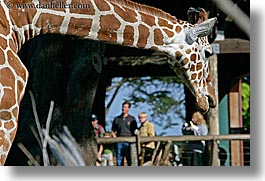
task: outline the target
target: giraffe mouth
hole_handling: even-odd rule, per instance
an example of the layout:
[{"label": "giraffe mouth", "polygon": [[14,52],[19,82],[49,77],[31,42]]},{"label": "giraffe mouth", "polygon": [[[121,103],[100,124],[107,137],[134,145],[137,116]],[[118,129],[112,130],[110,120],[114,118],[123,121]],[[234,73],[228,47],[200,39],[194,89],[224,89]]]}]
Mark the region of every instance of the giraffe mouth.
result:
[{"label": "giraffe mouth", "polygon": [[210,108],[215,108],[217,103],[217,100],[215,92],[215,88],[212,86],[208,85],[207,89],[208,91],[208,95],[207,95]]},{"label": "giraffe mouth", "polygon": [[208,112],[209,110],[209,108],[215,108],[217,103],[215,92],[215,90],[212,86],[208,86],[208,95],[202,96],[203,95],[198,95],[196,98],[197,105],[196,103],[196,105],[198,110],[204,114]]},{"label": "giraffe mouth", "polygon": [[215,108],[216,107],[216,103],[215,98],[209,95],[207,95],[208,99],[209,107],[211,108]]},{"label": "giraffe mouth", "polygon": [[208,112],[209,111],[209,107],[208,96],[200,96],[202,95],[198,96],[197,95],[196,100],[197,104],[196,105],[198,110],[204,114]]}]

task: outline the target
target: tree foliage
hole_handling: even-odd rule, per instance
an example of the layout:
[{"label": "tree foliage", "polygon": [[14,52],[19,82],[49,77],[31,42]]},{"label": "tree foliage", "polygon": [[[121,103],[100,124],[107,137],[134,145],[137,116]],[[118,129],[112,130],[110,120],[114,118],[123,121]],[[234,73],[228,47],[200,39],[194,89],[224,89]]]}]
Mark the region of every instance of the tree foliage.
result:
[{"label": "tree foliage", "polygon": [[[147,106],[150,120],[159,127],[163,131],[158,134],[163,135],[167,133],[167,129],[171,128],[178,125],[185,120],[185,97],[183,84],[178,83],[178,79],[173,76],[171,77],[152,77],[130,78],[125,83],[124,79],[114,80],[112,85],[117,85],[116,91],[118,87],[119,87],[120,91],[128,91],[127,98],[134,106],[139,107]],[[124,82],[120,88],[118,85],[120,85],[120,82]],[[110,96],[112,94],[107,94]]]},{"label": "tree foliage", "polygon": [[250,126],[250,84],[246,81],[242,83],[242,113],[244,121],[244,127],[245,127],[249,128]]}]

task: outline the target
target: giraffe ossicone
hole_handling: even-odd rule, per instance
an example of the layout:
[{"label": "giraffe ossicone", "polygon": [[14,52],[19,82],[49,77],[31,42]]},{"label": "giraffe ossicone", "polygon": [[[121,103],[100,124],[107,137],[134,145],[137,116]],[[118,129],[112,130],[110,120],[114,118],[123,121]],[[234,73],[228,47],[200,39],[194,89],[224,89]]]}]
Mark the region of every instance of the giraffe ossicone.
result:
[{"label": "giraffe ossicone", "polygon": [[16,133],[20,102],[23,97],[28,77],[28,71],[21,61],[17,54],[23,44],[30,39],[40,34],[52,33],[54,34],[71,35],[87,39],[117,44],[144,49],[151,49],[167,53],[169,57],[168,63],[173,70],[183,78],[183,81],[196,97],[198,108],[204,112],[208,112],[209,106],[214,107],[216,103],[215,91],[211,83],[208,65],[208,57],[212,52],[212,48],[208,41],[207,36],[211,31],[217,18],[207,19],[202,17],[201,22],[194,25],[186,21],[179,20],[173,16],[158,9],[140,4],[127,0],[16,0],[0,0],[0,102],[0,165],[4,164]]}]

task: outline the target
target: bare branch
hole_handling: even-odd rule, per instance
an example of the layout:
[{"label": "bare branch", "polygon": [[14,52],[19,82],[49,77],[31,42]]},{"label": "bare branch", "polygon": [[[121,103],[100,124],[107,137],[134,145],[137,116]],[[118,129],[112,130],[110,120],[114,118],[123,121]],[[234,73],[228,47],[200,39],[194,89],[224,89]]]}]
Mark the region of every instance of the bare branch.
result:
[{"label": "bare branch", "polygon": [[52,139],[48,134],[48,142],[50,146],[51,150],[57,159],[60,164],[66,166],[85,166],[85,163],[78,146],[75,140],[72,136],[70,132],[66,126],[63,127],[63,132],[59,134],[59,137],[52,136],[54,137]]},{"label": "bare branch", "polygon": [[32,155],[22,143],[18,143],[18,146],[22,151],[28,158],[32,164],[36,166],[40,166],[39,162],[35,159]]},{"label": "bare branch", "polygon": [[39,145],[41,149],[42,145],[42,144],[38,136],[38,134],[32,125],[31,124],[30,128]]},{"label": "bare branch", "polygon": [[113,102],[120,89],[126,82],[131,81],[138,79],[139,78],[124,78],[119,82],[117,82],[119,83],[113,86],[110,86],[106,88],[106,91],[109,91],[115,88],[116,86],[116,89],[112,96],[110,101],[109,102],[106,107],[106,110],[108,110]]},{"label": "bare branch", "polygon": [[110,57],[109,56],[108,61],[113,62],[119,62],[119,65],[132,66],[136,66],[148,64],[153,64],[160,65],[167,64],[169,58],[166,55],[162,54],[152,54],[154,55],[146,56],[142,56],[124,57]]},{"label": "bare branch", "polygon": [[115,90],[116,92],[118,88],[119,89],[124,83],[128,81],[128,78],[124,78],[116,84],[112,86],[108,86],[106,89],[106,91],[109,91],[115,88],[117,89]]},{"label": "bare branch", "polygon": [[[30,93],[35,120],[38,130],[39,130],[40,138],[42,138],[42,142],[38,140],[36,131],[31,127],[31,129],[33,133],[36,137],[42,149],[43,158],[44,166],[48,166],[50,165],[49,156],[47,150],[47,145],[49,144],[51,150],[61,165],[72,166],[85,166],[85,163],[78,146],[75,140],[65,125],[62,133],[59,134],[59,137],[53,136],[53,138],[50,137],[49,133],[53,110],[54,108],[54,101],[51,101],[48,115],[46,123],[46,128],[41,129],[40,123],[38,118],[38,114],[37,114],[35,101],[32,93],[30,90]],[[21,144],[19,144],[20,149],[24,152],[31,162],[31,163],[35,165],[39,165],[39,164],[25,147]],[[44,139],[43,137],[44,134]]]},{"label": "bare branch", "polygon": [[44,130],[43,131],[45,135],[42,149],[44,161],[44,166],[46,166],[50,165],[49,161],[49,157],[47,151],[48,138],[49,134],[50,125],[52,117],[52,114],[54,106],[54,101],[51,101],[50,106],[50,107],[46,123],[46,129]]},{"label": "bare branch", "polygon": [[37,112],[35,100],[34,96],[31,90],[29,92],[31,99],[33,112],[35,119],[35,120],[39,134],[42,145],[43,143],[43,137],[42,130],[40,124],[40,123]]}]

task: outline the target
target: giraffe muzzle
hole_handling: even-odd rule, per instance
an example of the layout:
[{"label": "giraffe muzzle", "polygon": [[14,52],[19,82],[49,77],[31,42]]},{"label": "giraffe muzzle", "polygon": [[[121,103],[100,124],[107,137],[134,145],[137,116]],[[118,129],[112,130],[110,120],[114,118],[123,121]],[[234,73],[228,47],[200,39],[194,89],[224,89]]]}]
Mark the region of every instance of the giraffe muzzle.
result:
[{"label": "giraffe muzzle", "polygon": [[198,110],[204,114],[208,112],[209,110],[209,106],[208,97],[206,96],[202,96],[200,95],[196,97],[196,105]]}]

